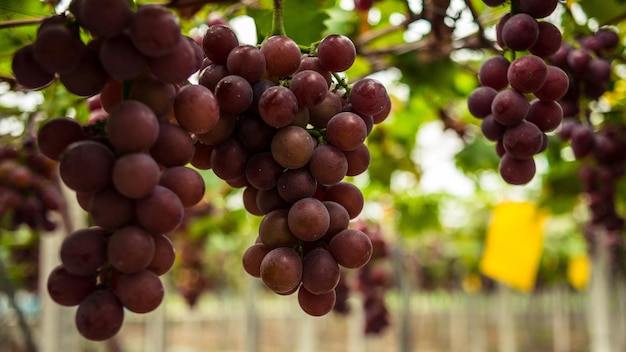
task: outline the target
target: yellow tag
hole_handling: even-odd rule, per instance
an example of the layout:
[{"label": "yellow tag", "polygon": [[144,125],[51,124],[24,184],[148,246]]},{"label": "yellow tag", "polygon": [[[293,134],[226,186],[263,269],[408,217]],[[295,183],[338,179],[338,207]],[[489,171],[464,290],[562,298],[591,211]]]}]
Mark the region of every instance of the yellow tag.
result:
[{"label": "yellow tag", "polygon": [[567,272],[567,278],[569,282],[575,289],[579,290],[583,290],[587,285],[590,277],[591,267],[591,262],[587,254],[580,254],[569,258]]},{"label": "yellow tag", "polygon": [[487,236],[484,250],[480,265],[481,272],[487,276],[504,283],[512,287],[525,292],[530,291],[534,287],[543,245],[543,225],[547,216],[538,210],[535,204],[528,202],[504,202],[494,208],[491,221],[487,230]]}]

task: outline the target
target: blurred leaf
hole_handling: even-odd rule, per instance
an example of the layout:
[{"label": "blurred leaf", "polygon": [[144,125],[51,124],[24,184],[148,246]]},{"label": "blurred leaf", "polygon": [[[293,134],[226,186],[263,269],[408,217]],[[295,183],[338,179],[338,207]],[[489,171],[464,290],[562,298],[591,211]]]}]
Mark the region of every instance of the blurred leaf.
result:
[{"label": "blurred leaf", "polygon": [[606,22],[626,13],[626,2],[623,0],[620,1],[616,0],[581,0],[578,2],[588,17],[594,18],[601,24]]},{"label": "blurred leaf", "polygon": [[456,156],[456,166],[462,171],[467,174],[474,173],[479,170],[497,170],[499,163],[499,159],[494,149],[494,143],[489,141],[481,137],[480,138],[476,138],[470,143],[465,145],[465,146]]}]

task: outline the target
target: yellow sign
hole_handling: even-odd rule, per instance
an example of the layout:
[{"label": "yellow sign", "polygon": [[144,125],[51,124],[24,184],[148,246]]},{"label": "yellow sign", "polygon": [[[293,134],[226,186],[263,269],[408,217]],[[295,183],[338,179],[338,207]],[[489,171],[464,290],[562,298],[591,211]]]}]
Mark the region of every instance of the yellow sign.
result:
[{"label": "yellow sign", "polygon": [[588,255],[584,254],[580,254],[570,258],[568,263],[567,274],[567,278],[569,282],[575,289],[579,290],[583,290],[587,285],[590,277],[591,267],[591,262]]},{"label": "yellow sign", "polygon": [[543,247],[543,225],[547,217],[545,213],[538,210],[535,204],[528,202],[504,202],[494,208],[491,221],[488,228],[485,246],[480,265],[481,272],[493,279],[525,292],[532,290],[534,286]]}]

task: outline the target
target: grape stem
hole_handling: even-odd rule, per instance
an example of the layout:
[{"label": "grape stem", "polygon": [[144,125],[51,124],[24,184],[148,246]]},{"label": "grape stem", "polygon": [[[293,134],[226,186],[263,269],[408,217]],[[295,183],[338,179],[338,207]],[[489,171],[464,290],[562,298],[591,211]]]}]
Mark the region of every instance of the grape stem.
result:
[{"label": "grape stem", "polygon": [[334,72],[331,74],[336,82],[337,86],[342,87],[345,89],[346,89],[346,94],[349,94],[351,88],[345,78],[339,75],[338,73]]},{"label": "grape stem", "polygon": [[286,32],[284,27],[283,16],[283,5],[282,0],[273,0],[273,9],[272,28],[270,33],[268,37],[275,35],[281,35],[286,36]]}]

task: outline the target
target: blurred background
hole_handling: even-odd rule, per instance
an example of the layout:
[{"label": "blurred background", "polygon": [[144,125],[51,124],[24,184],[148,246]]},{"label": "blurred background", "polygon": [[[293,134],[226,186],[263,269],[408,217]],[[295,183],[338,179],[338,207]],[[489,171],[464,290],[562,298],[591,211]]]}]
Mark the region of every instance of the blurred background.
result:
[{"label": "blurred background", "polygon": [[[333,32],[347,35],[357,44],[358,59],[346,75],[351,81],[368,75],[384,83],[394,104],[390,115],[367,139],[372,164],[364,174],[348,179],[362,190],[366,200],[362,214],[351,224],[369,235],[375,247],[373,260],[363,268],[344,271],[334,311],[317,319],[302,312],[293,296],[277,296],[243,270],[240,256],[256,239],[260,218],[245,212],[241,189],[232,188],[209,171],[200,171],[207,186],[202,204],[186,210],[184,225],[170,236],[178,254],[173,269],[163,277],[167,298],[155,312],[143,315],[127,312],[123,328],[115,338],[104,342],[89,342],[78,335],[74,325],[74,309],[53,304],[45,289],[47,276],[59,262],[58,247],[67,233],[90,224],[73,194],[59,183],[54,162],[38,175],[58,189],[66,206],[47,215],[50,227],[7,226],[8,212],[0,212],[0,351],[127,351],[163,352],[358,351],[500,351],[610,352],[626,350],[626,295],[623,216],[626,194],[622,175],[614,180],[611,206],[620,225],[610,226],[597,219],[598,203],[584,181],[597,160],[576,157],[569,142],[553,131],[546,151],[536,156],[537,175],[525,186],[511,186],[500,178],[495,144],[481,135],[480,121],[469,114],[466,99],[479,84],[476,76],[481,63],[498,52],[495,34],[496,21],[510,10],[509,6],[488,7],[480,0],[284,1],[286,34],[305,46]],[[36,127],[52,117],[67,116],[84,123],[100,112],[89,107],[88,98],[73,96],[58,83],[37,92],[20,89],[11,74],[11,56],[16,49],[34,40],[37,25],[44,16],[67,10],[67,1],[3,0],[0,4],[0,148],[13,148],[23,155],[38,153],[31,147]],[[583,103],[589,112],[589,125],[596,131],[613,126],[624,138],[626,83],[624,47],[626,4],[623,0],[566,0],[547,19],[561,28],[564,41],[577,45],[579,39],[607,26],[619,34],[619,44],[611,54],[612,72],[605,94]],[[198,40],[211,24],[228,24],[235,30],[241,43],[258,44],[271,25],[272,1],[171,0],[166,5],[179,16],[183,32]],[[623,157],[615,167],[623,167]]]}]

